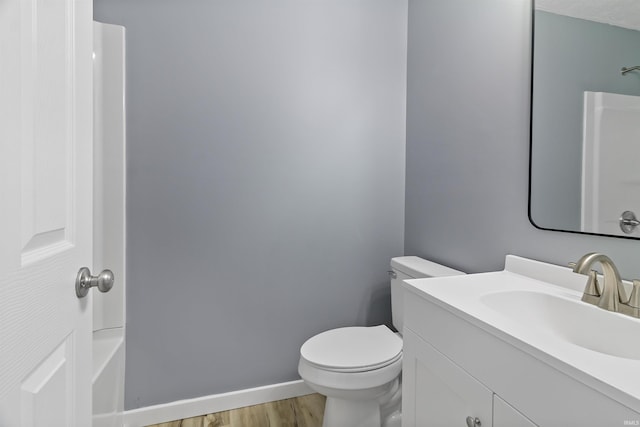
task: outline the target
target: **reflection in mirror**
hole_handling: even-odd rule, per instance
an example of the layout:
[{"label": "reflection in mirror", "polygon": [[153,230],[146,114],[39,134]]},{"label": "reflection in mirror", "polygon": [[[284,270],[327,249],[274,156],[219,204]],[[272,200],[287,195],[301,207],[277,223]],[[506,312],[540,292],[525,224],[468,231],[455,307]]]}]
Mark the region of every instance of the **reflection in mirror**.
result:
[{"label": "reflection in mirror", "polygon": [[531,142],[530,219],[539,228],[640,238],[640,230],[629,213],[622,219],[624,211],[635,212],[640,218],[640,0],[536,0],[534,6]]}]

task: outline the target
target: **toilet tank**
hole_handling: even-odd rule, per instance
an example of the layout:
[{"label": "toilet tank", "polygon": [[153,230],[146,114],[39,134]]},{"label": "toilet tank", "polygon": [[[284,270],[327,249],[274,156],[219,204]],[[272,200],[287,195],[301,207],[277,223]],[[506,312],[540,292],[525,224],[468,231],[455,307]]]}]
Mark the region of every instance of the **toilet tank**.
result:
[{"label": "toilet tank", "polygon": [[391,268],[391,290],[392,320],[394,327],[401,333],[403,332],[404,308],[402,286],[402,281],[409,279],[461,275],[466,273],[415,256],[393,257],[390,262]]}]

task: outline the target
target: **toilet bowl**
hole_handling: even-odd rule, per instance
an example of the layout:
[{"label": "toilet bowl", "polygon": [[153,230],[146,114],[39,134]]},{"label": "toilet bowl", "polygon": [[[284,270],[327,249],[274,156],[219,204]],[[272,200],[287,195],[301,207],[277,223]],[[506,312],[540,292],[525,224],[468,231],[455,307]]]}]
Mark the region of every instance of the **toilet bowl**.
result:
[{"label": "toilet bowl", "polygon": [[[323,426],[342,427],[380,427],[389,415],[400,410],[400,387],[399,380],[402,367],[402,339],[385,325],[373,327],[349,327],[330,330],[310,338],[302,345],[298,370],[301,376],[310,387],[317,392],[327,396]],[[394,406],[390,404],[394,394],[398,396]],[[385,407],[385,413],[379,409]]]},{"label": "toilet bowl", "polygon": [[[310,388],[327,397],[324,414],[323,427],[401,427],[401,394],[402,342],[401,333],[396,333],[384,325],[365,327],[344,327],[323,332],[308,339],[301,347],[298,371],[301,377]],[[401,285],[402,281],[413,278],[459,275],[465,273],[416,257],[393,257],[390,270],[393,324],[401,332],[403,324],[403,311]]]}]

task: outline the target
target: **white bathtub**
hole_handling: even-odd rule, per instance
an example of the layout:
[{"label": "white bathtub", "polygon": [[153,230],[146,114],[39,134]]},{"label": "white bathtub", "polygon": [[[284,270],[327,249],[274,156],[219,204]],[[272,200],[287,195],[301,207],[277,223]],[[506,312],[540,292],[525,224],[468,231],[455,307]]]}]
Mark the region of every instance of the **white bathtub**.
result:
[{"label": "white bathtub", "polygon": [[122,385],[124,381],[124,337],[123,328],[113,328],[93,332],[93,427],[123,427],[124,398]]}]

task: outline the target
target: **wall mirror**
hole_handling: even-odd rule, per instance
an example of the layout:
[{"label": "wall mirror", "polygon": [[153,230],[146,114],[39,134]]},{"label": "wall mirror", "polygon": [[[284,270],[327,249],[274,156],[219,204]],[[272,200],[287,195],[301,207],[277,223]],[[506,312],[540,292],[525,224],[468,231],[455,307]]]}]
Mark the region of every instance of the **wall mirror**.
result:
[{"label": "wall mirror", "polygon": [[535,0],[533,4],[533,46],[529,217],[537,228],[635,238],[640,238],[640,0]]}]

